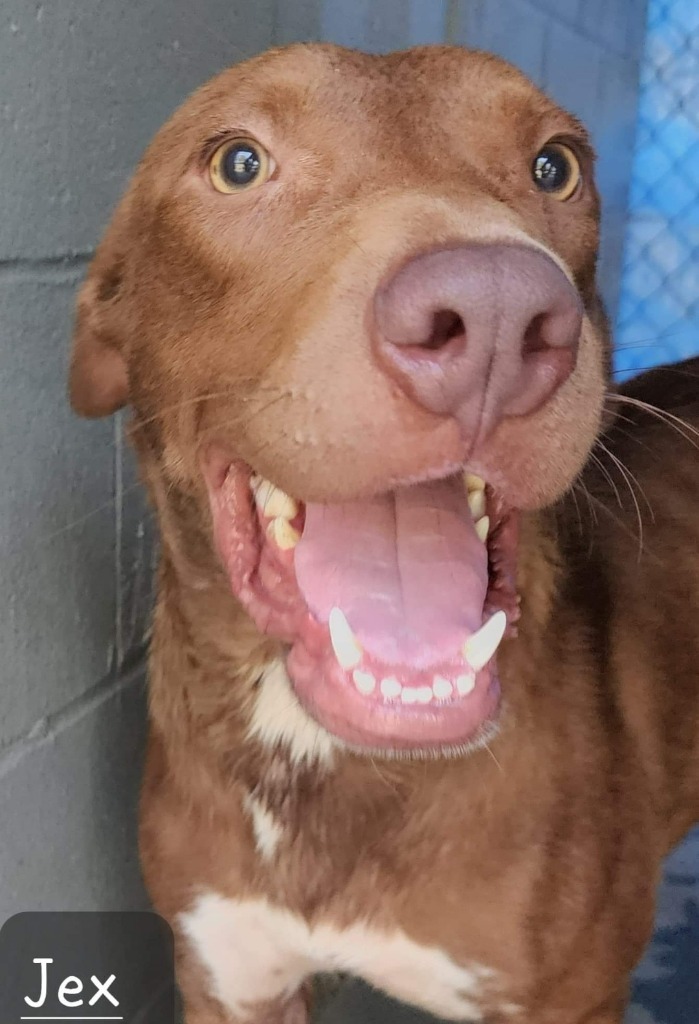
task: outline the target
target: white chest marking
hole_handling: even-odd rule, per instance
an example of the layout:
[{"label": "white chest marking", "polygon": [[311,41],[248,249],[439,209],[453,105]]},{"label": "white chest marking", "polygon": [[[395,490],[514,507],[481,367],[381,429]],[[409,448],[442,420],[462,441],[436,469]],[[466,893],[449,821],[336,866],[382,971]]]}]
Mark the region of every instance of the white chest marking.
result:
[{"label": "white chest marking", "polygon": [[210,892],[199,897],[190,911],[180,916],[180,925],[210,977],[211,993],[235,1016],[246,1017],[259,1002],[292,995],[305,978],[313,973],[341,971],[353,974],[407,1002],[416,1004],[442,1017],[457,1020],[482,1020],[480,1001],[485,989],[495,981],[494,972],[480,965],[459,966],[438,948],[420,946],[399,931],[385,933],[357,923],[341,931],[323,923],[310,927],[299,917],[262,900],[234,901]]},{"label": "white chest marking", "polygon": [[270,749],[282,744],[287,749],[293,764],[315,765],[328,768],[332,766],[334,749],[339,745],[338,741],[306,714],[293,691],[284,664],[280,661],[275,661],[269,666],[260,682],[253,709],[248,735]]},{"label": "white chest marking", "polygon": [[257,850],[265,861],[272,860],[284,833],[283,827],[277,822],[271,812],[257,799],[249,795],[245,798],[244,805],[251,817]]}]

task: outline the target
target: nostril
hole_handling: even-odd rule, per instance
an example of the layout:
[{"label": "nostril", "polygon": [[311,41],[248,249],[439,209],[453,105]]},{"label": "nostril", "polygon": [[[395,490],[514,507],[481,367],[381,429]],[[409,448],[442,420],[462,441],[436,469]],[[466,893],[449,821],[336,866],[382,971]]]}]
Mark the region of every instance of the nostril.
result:
[{"label": "nostril", "polygon": [[524,356],[534,353],[542,351],[550,347],[547,338],[547,322],[549,319],[549,313],[540,313],[533,317],[525,331],[523,341],[522,351]]},{"label": "nostril", "polygon": [[464,322],[461,316],[453,310],[438,310],[433,314],[430,334],[420,347],[429,351],[438,351],[444,348],[453,340],[457,338],[465,337],[466,331]]}]

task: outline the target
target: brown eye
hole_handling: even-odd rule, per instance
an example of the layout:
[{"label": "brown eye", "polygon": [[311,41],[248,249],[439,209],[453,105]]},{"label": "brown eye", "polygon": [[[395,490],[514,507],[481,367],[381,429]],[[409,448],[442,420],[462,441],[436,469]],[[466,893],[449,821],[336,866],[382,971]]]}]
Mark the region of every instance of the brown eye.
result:
[{"label": "brown eye", "polygon": [[209,161],[209,171],[211,182],[218,192],[230,194],[257,187],[267,181],[274,169],[272,160],[268,152],[256,141],[246,138],[239,138],[225,142],[215,151]]},{"label": "brown eye", "polygon": [[579,188],[582,178],[579,162],[575,154],[571,148],[561,143],[553,142],[547,144],[536,157],[532,166],[532,178],[539,189],[560,201],[564,201],[572,197]]}]

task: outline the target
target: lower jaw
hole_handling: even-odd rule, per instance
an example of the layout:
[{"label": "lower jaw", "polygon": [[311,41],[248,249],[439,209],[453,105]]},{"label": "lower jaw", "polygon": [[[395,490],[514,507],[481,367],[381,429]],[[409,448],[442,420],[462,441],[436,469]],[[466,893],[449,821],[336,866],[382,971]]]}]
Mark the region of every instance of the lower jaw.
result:
[{"label": "lower jaw", "polygon": [[488,740],[496,730],[501,700],[499,680],[490,667],[478,673],[473,690],[468,695],[446,702],[431,702],[428,706],[409,707],[397,702],[386,702],[378,698],[370,699],[360,694],[341,671],[329,664],[323,672],[322,686],[317,684],[317,670],[304,648],[298,645],[291,650],[287,664],[293,690],[304,709],[316,723],[359,753],[389,757],[427,757],[452,756],[467,752]]}]

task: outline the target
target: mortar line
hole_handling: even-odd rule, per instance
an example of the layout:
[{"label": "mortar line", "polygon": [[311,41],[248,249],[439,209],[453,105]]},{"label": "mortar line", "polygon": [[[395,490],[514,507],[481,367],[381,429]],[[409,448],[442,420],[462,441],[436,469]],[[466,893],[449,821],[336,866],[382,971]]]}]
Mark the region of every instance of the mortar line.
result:
[{"label": "mortar line", "polygon": [[64,267],[70,265],[83,265],[89,262],[95,254],[93,250],[78,251],[33,257],[20,256],[14,257],[0,258],[0,271],[23,269],[31,270],[36,269],[49,269],[55,267]]},{"label": "mortar line", "polygon": [[23,734],[14,739],[0,751],[0,779],[10,772],[29,754],[52,742],[66,729],[76,724],[83,718],[117,693],[143,681],[145,663],[141,657],[124,675],[117,676],[109,675],[75,698],[54,714],[36,722]]},{"label": "mortar line", "polygon": [[0,283],[16,280],[20,281],[31,280],[43,280],[51,282],[63,280],[73,280],[82,273],[92,259],[92,252],[77,252],[35,258],[23,257],[0,259]]}]

